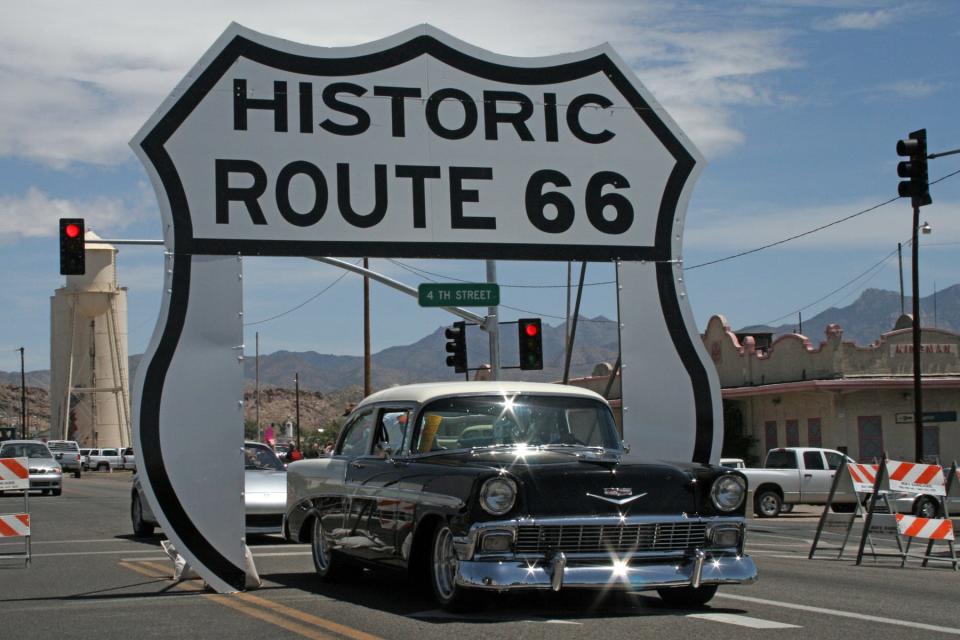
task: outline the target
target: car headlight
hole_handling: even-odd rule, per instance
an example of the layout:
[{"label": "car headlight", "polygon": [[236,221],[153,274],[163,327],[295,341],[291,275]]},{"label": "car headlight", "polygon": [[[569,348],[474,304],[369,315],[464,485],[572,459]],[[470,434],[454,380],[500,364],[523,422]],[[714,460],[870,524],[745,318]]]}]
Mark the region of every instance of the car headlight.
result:
[{"label": "car headlight", "polygon": [[480,492],[480,504],[485,511],[493,515],[504,515],[512,509],[515,503],[517,488],[515,482],[508,478],[499,476],[487,480],[482,486]]},{"label": "car headlight", "polygon": [[737,476],[731,475],[723,475],[713,482],[710,492],[711,500],[716,508],[724,512],[728,512],[733,511],[740,507],[744,500],[746,492],[746,486],[744,480]]}]

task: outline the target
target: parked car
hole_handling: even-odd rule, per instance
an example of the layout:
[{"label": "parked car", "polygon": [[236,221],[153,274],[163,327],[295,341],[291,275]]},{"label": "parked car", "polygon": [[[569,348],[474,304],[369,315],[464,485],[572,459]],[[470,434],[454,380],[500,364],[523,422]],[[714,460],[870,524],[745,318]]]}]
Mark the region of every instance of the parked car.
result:
[{"label": "parked car", "polygon": [[446,608],[470,607],[477,591],[552,590],[571,588],[655,590],[669,603],[695,607],[710,601],[720,584],[752,583],[757,574],[752,558],[743,554],[746,481],[738,471],[709,465],[660,462],[627,463],[609,404],[590,390],[560,385],[513,382],[468,382],[398,386],[370,395],[354,409],[341,432],[332,457],[295,461],[288,466],[288,504],[283,531],[290,540],[311,543],[314,568],[323,579],[334,579],[355,561],[402,569],[429,582],[437,601]]},{"label": "parked car", "polygon": [[29,472],[30,490],[39,490],[45,495],[59,496],[62,492],[62,468],[44,442],[27,440],[8,440],[0,443],[0,458],[11,458],[22,457],[27,458]]},{"label": "parked car", "polygon": [[121,461],[120,468],[127,470],[136,471],[136,456],[132,447],[127,447],[121,451]]},{"label": "parked car", "polygon": [[46,444],[60,465],[64,472],[71,471],[77,479],[81,477],[82,459],[79,446],[76,441],[60,440],[49,440]]},{"label": "parked car", "polygon": [[[245,460],[244,486],[246,534],[267,534],[280,532],[286,503],[286,472],[283,464],[269,446],[255,442],[244,442]],[[159,524],[144,496],[139,476],[134,474],[131,495],[131,519],[134,535],[138,537],[147,537],[153,535],[155,529]]]},{"label": "parked car", "polygon": [[111,471],[115,469],[122,469],[121,449],[115,448],[102,448],[98,449],[90,449],[87,455],[87,465],[88,469],[99,471]]},{"label": "parked car", "polygon": [[[836,471],[842,464],[855,461],[840,452],[828,449],[793,447],[768,450],[762,469],[745,468],[740,470],[747,478],[750,489],[754,494],[754,510],[757,516],[764,518],[775,517],[798,504],[821,505],[826,504]],[[849,512],[855,510],[857,497],[851,490],[836,493],[831,507],[834,511]]]},{"label": "parked car", "polygon": [[89,454],[91,450],[90,448],[80,448],[81,462],[81,467],[83,471],[89,471]]},{"label": "parked car", "polygon": [[[944,517],[942,498],[936,495],[901,492],[889,492],[887,496],[890,506],[896,513],[908,513],[922,517],[931,518]],[[960,495],[946,496],[946,506],[950,517],[955,518],[960,515]],[[943,467],[944,482],[949,482],[950,466]],[[958,478],[953,482],[959,482],[960,478]]]}]

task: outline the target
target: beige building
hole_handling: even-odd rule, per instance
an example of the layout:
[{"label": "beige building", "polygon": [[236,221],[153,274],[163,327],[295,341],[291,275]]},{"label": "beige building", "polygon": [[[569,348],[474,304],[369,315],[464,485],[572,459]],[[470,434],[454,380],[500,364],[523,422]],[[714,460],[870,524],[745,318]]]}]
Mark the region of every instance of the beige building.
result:
[{"label": "beige building", "polygon": [[[893,330],[880,336],[874,344],[862,346],[843,340],[841,326],[828,325],[825,340],[815,346],[805,335],[786,334],[762,349],[754,336],[736,336],[722,316],[713,316],[702,339],[717,368],[724,400],[727,437],[737,431],[755,439],[751,453],[759,459],[767,449],[782,446],[821,446],[843,450],[859,461],[872,461],[885,451],[894,459],[915,460],[912,339],[910,316],[902,316]],[[925,457],[948,463],[960,458],[960,334],[926,327],[921,333]]]}]

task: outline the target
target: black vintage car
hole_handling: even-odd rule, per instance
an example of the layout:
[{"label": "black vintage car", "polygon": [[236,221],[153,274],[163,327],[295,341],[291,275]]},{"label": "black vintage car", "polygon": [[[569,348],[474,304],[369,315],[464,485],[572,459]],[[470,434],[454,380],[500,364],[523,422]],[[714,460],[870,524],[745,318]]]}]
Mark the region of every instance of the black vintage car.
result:
[{"label": "black vintage car", "polygon": [[311,543],[316,572],[330,580],[357,561],[398,568],[428,578],[438,602],[451,609],[468,605],[475,590],[560,589],[572,588],[656,590],[666,602],[689,606],[705,604],[722,584],[750,583],[757,577],[754,562],[743,553],[745,478],[735,470],[710,465],[626,462],[610,408],[599,394],[561,385],[504,382],[471,382],[399,386],[369,396],[350,414],[331,457],[293,462],[288,468],[288,500],[283,532],[291,540]]}]

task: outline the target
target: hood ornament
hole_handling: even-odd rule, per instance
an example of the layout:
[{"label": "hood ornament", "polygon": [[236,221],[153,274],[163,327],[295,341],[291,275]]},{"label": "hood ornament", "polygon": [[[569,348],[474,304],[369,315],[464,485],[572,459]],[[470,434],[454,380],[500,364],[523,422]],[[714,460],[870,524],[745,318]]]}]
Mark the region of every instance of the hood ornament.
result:
[{"label": "hood ornament", "polygon": [[647,495],[647,492],[636,495],[632,495],[632,489],[628,488],[605,488],[603,496],[588,493],[585,495],[620,506],[627,504]]}]

